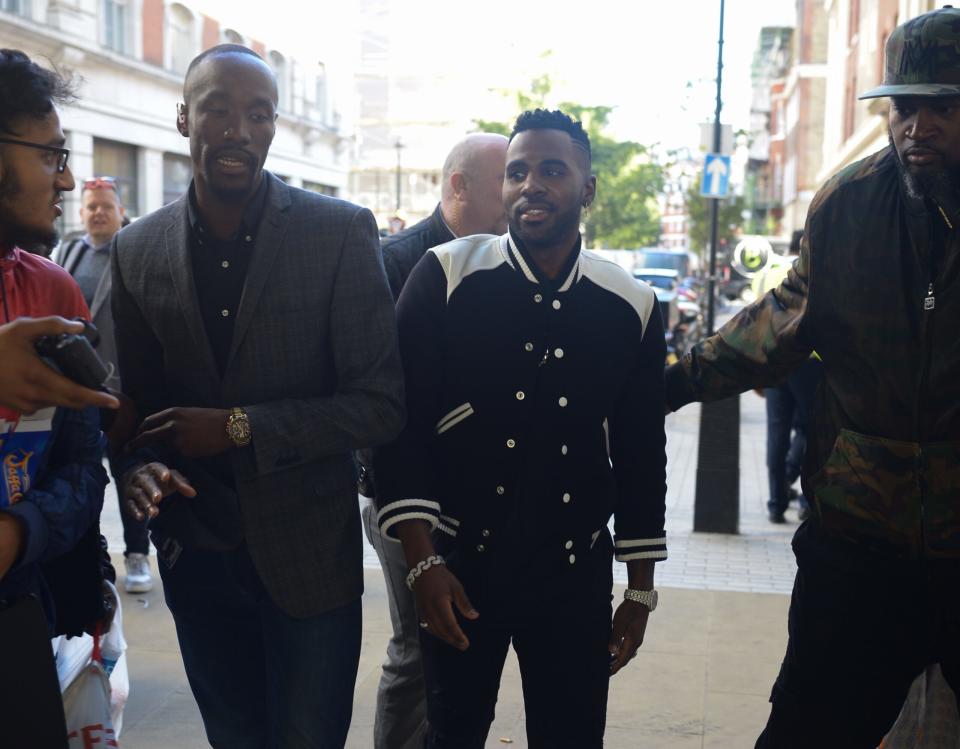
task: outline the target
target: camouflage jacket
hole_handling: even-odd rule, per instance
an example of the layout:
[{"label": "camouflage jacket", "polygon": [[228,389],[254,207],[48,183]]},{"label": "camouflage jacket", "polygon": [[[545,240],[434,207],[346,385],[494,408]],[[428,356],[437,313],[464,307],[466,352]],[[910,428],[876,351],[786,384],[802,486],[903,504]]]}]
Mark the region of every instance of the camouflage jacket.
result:
[{"label": "camouflage jacket", "polygon": [[810,207],[799,258],[787,278],[667,371],[667,400],[672,410],[692,400],[717,400],[749,389],[777,384],[815,349],[823,359],[824,377],[818,392],[803,481],[805,494],[815,499],[816,517],[825,529],[883,553],[906,557],[960,557],[960,257],[957,234],[948,224],[960,228],[960,211],[945,202],[941,206],[909,197],[900,178],[895,155],[889,147],[841,171],[820,190]]}]

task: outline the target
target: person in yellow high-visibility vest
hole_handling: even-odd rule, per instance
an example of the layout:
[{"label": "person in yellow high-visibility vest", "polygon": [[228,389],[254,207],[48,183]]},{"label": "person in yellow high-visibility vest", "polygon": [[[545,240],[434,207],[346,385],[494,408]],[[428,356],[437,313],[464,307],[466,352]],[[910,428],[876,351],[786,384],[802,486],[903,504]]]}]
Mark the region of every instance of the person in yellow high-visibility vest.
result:
[{"label": "person in yellow high-visibility vest", "polygon": [[[785,513],[790,501],[790,488],[799,476],[806,451],[806,439],[814,395],[821,376],[821,365],[815,352],[779,386],[756,391],[765,398],[767,418],[767,439],[766,456],[770,495],[767,503],[770,522],[780,524],[786,522]],[[782,282],[798,256],[801,231],[794,231],[787,256],[772,255],[766,268],[753,279],[752,287],[758,299]],[[798,519],[805,520],[809,513],[809,504],[801,493]]]}]

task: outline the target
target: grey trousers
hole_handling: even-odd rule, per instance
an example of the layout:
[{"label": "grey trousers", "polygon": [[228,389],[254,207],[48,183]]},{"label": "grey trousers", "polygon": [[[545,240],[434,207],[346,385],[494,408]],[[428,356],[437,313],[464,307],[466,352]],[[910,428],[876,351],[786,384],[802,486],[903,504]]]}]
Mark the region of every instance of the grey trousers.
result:
[{"label": "grey trousers", "polygon": [[385,579],[393,633],[389,642],[378,690],[374,730],[374,749],[423,749],[426,732],[426,697],[418,630],[419,628],[413,595],[407,588],[405,582],[408,571],[401,544],[381,536],[376,519],[376,509],[372,501],[366,503],[362,510],[363,524],[368,540],[377,553]]}]

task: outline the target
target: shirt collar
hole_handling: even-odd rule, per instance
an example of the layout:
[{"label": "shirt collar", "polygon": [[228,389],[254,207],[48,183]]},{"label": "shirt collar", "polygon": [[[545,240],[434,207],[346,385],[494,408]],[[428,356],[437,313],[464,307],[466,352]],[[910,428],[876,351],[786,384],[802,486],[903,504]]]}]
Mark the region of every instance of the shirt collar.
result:
[{"label": "shirt collar", "polygon": [[[257,191],[245,210],[238,236],[246,234],[255,236],[264,210],[269,189],[270,174],[264,170],[261,174],[260,184]],[[188,192],[188,216],[191,228],[196,234],[206,234],[196,197],[194,184],[192,180]]]},{"label": "shirt collar", "polygon": [[108,250],[111,243],[111,241],[109,240],[101,245],[95,246],[91,237],[89,234],[85,234],[82,238],[82,240],[87,246],[91,248],[95,251],[103,251]]},{"label": "shirt collar", "polygon": [[567,292],[578,278],[579,272],[579,262],[582,243],[582,237],[578,235],[573,249],[556,279],[547,278],[532,259],[527,249],[520,239],[516,237],[509,230],[506,236],[507,242],[507,249],[513,265],[521,271],[528,281],[549,287],[559,292]]}]

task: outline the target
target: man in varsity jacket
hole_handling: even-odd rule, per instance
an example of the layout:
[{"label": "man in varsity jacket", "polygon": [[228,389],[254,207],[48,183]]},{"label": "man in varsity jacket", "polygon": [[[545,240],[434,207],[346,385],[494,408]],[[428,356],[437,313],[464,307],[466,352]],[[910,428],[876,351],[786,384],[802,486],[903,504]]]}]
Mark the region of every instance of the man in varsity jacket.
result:
[{"label": "man in varsity jacket", "polygon": [[[408,424],[399,439],[376,455],[378,518],[384,536],[402,541],[420,619],[428,705],[428,747],[482,748],[493,717],[501,669],[512,640],[523,676],[529,746],[600,748],[604,731],[608,680],[636,654],[657,598],[653,585],[654,561],[666,558],[665,532],[664,335],[654,292],[616,265],[581,250],[580,216],[594,198],[597,182],[590,172],[590,142],[581,125],[562,113],[538,110],[520,115],[510,140],[503,194],[510,230],[503,237],[468,236],[430,250],[412,272],[397,305],[407,390]],[[613,616],[611,556],[628,564],[629,588]],[[615,539],[606,527],[613,514]]]}]

